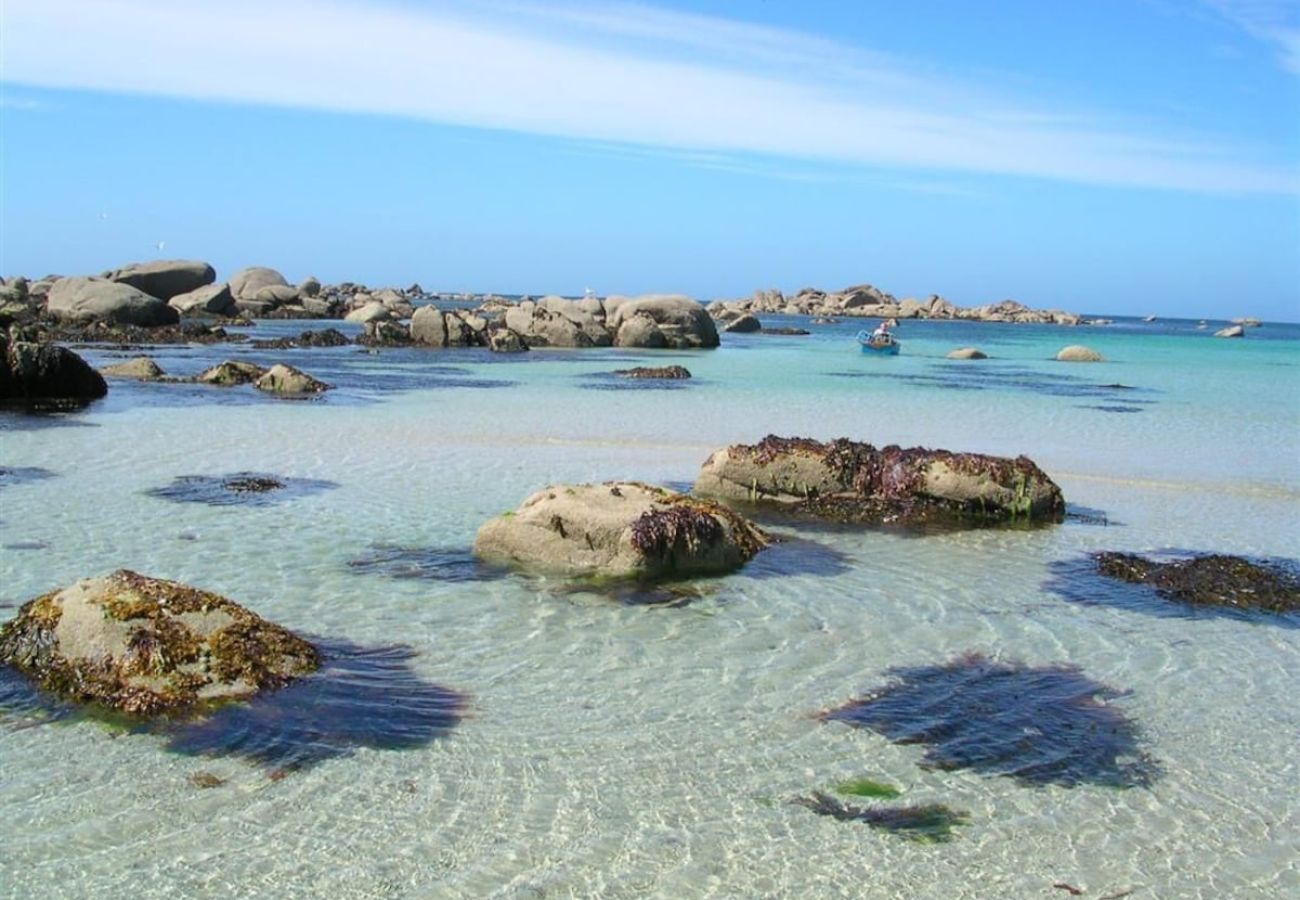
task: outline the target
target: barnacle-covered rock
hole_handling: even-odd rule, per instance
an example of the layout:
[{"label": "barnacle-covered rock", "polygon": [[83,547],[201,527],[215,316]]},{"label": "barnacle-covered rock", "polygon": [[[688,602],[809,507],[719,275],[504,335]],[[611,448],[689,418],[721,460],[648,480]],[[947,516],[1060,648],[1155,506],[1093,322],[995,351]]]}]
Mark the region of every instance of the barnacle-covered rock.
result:
[{"label": "barnacle-covered rock", "polygon": [[776,503],[790,509],[840,521],[871,523],[983,522],[1008,520],[1059,521],[1065,512],[1061,490],[1037,465],[1024,456],[1009,458],[922,448],[883,447],[841,439],[825,443],[803,438],[783,438],[770,435],[755,445],[735,445],[716,451],[705,463],[694,487],[697,493],[729,501]]},{"label": "barnacle-covered rock", "polygon": [[473,548],[480,557],[518,563],[530,568],[578,576],[647,578],[727,571],[738,568],[768,543],[765,533],[739,515],[715,503],[632,481],[549,487],[530,496],[516,511],[492,519],[480,528]]},{"label": "barnacle-covered rock", "polygon": [[244,698],[281,686],[318,668],[321,658],[313,645],[224,597],[183,584],[119,570],[108,576],[86,579],[28,601],[0,630],[0,662],[15,666],[43,688],[71,701],[94,703],[130,714],[147,716],[188,709],[207,702]]},{"label": "barnacle-covered rock", "polygon": [[1214,554],[1169,561],[1158,561],[1137,555],[1113,552],[1095,554],[1097,569],[1103,575],[1128,582],[1147,584],[1167,598],[1200,606],[1223,607],[1281,613],[1300,611],[1300,577],[1279,567],[1256,563],[1239,557]]}]

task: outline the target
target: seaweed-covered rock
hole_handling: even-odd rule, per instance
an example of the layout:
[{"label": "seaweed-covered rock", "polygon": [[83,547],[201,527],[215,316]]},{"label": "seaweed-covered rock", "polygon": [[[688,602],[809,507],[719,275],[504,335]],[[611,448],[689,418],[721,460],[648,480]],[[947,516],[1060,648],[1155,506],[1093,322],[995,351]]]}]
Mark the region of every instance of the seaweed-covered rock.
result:
[{"label": "seaweed-covered rock", "polygon": [[151,715],[190,708],[206,702],[250,697],[262,690],[277,688],[318,668],[319,656],[313,645],[224,597],[182,584],[120,570],[108,576],[83,580],[31,600],[0,631],[0,662],[15,666],[43,688],[69,700],[96,703],[130,714]]},{"label": "seaweed-covered rock", "polygon": [[199,383],[210,384],[220,386],[233,386],[255,382],[265,374],[267,370],[252,363],[242,361],[226,360],[200,373],[196,378]]},{"label": "seaweed-covered rock", "polygon": [[1022,521],[1061,521],[1065,505],[1059,487],[1027,457],[1008,458],[921,448],[877,447],[844,439],[824,443],[802,438],[785,438],[769,435],[756,445],[735,445],[716,451],[705,463],[694,487],[698,493],[730,501],[772,502],[793,510],[835,520],[871,524],[896,523]]},{"label": "seaweed-covered rock", "polygon": [[19,406],[33,410],[77,408],[106,395],[107,385],[103,377],[75,352],[52,343],[27,341],[21,329],[16,327],[8,332],[0,332],[0,405]]},{"label": "seaweed-covered rock", "polygon": [[1166,562],[1155,561],[1138,555],[1104,551],[1094,556],[1098,570],[1103,575],[1129,582],[1149,585],[1168,598],[1196,605],[1267,611],[1276,613],[1300,611],[1300,577],[1280,569],[1229,555],[1208,555]]},{"label": "seaweed-covered rock", "polygon": [[734,570],[768,544],[765,533],[727,508],[661,488],[633,482],[608,483],[549,487],[530,496],[516,511],[494,518],[481,527],[474,543],[475,554],[488,559],[520,563],[528,567],[571,575],[643,578]]},{"label": "seaweed-covered rock", "polygon": [[685,367],[677,365],[662,367],[638,367],[622,370],[614,370],[613,375],[633,379],[654,379],[675,380],[688,379],[692,377],[690,372]]},{"label": "seaweed-covered rock", "polygon": [[307,394],[318,393],[331,389],[329,385],[291,366],[284,364],[276,364],[254,381],[254,386],[262,391],[280,394]]}]

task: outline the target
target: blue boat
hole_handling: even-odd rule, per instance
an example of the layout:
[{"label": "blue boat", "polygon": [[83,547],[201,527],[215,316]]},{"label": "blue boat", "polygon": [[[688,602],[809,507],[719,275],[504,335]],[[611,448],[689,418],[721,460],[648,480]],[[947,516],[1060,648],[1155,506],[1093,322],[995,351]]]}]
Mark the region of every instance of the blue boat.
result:
[{"label": "blue boat", "polygon": [[863,354],[886,355],[895,355],[899,354],[901,346],[899,341],[894,338],[893,334],[888,332],[878,333],[862,330],[856,335]]}]

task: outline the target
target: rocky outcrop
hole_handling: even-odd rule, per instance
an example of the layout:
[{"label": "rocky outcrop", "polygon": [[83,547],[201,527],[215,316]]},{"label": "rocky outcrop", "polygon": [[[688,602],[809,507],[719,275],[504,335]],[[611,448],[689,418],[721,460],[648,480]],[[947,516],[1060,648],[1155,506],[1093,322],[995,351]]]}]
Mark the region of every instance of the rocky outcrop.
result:
[{"label": "rocky outcrop", "polygon": [[239,311],[228,283],[223,282],[218,284],[211,284],[171,297],[167,303],[183,315],[199,315],[203,314],[223,316],[236,316]]},{"label": "rocky outcrop", "polygon": [[376,321],[394,318],[393,314],[382,302],[372,301],[359,308],[352,310],[344,317],[345,321],[363,324]]},{"label": "rocky outcrop", "polygon": [[266,392],[284,395],[302,395],[320,393],[330,389],[329,385],[291,366],[277,363],[254,381],[254,387]]},{"label": "rocky outcrop", "polygon": [[129,714],[146,716],[192,709],[205,703],[247,698],[262,690],[275,689],[318,668],[321,657],[311,644],[222,596],[175,582],[148,577],[121,569],[109,576],[84,580],[28,601],[0,631],[0,662],[15,666],[42,688],[70,701],[97,704]]},{"label": "rocky outcrop", "polygon": [[761,322],[756,316],[746,313],[737,316],[726,323],[723,330],[729,333],[755,333],[762,330]]},{"label": "rocky outcrop", "polygon": [[487,559],[515,563],[531,569],[583,577],[649,578],[735,570],[766,545],[766,535],[754,525],[725,507],[660,488],[632,482],[609,483],[551,487],[531,495],[516,511],[494,518],[481,527],[474,543],[474,554]]},{"label": "rocky outcrop", "polygon": [[158,260],[149,262],[133,263],[111,273],[108,277],[113,281],[132,286],[149,295],[168,302],[179,295],[195,291],[215,281],[215,270],[207,262],[184,260]]},{"label": "rocky outcrop", "polygon": [[165,376],[164,372],[153,359],[145,356],[139,356],[123,362],[103,367],[101,373],[108,376],[145,381],[159,380]]},{"label": "rocky outcrop", "polygon": [[947,359],[956,360],[981,360],[987,358],[987,354],[977,348],[970,347],[954,349],[945,355]]},{"label": "rocky outcrop", "polygon": [[845,316],[888,318],[913,318],[1070,325],[1080,324],[1081,316],[1058,309],[1032,309],[1011,299],[976,307],[962,308],[937,295],[932,295],[925,300],[906,298],[901,300],[869,284],[861,284],[830,292],[805,287],[789,298],[779,290],[756,291],[751,298],[710,304],[710,311],[720,320],[743,313],[771,313],[812,316],[822,318]]},{"label": "rocky outcrop", "polygon": [[107,384],[100,374],[73,351],[49,342],[30,341],[22,329],[15,327],[0,333],[0,405],[24,408],[35,411],[79,408],[107,394]]},{"label": "rocky outcrop", "polygon": [[1300,611],[1300,577],[1295,573],[1233,556],[1211,555],[1162,562],[1131,554],[1104,551],[1094,556],[1098,571],[1105,576],[1129,582],[1149,585],[1166,598],[1197,605],[1283,613]]},{"label": "rocky outcrop", "polygon": [[980,523],[1006,521],[1061,521],[1065,505],[1059,487],[1027,457],[1008,458],[919,448],[883,447],[841,439],[826,443],[800,438],[782,438],[769,435],[756,445],[735,445],[716,451],[706,462],[694,485],[697,493],[733,502],[770,503],[786,509],[833,520],[869,524]]},{"label": "rocky outcrop", "polygon": [[127,284],[96,278],[74,277],[60,279],[53,284],[47,296],[46,307],[49,314],[61,320],[80,323],[96,321],[118,324],[150,327],[177,323],[180,315],[163,300],[147,294]]},{"label": "rocky outcrop", "polygon": [[282,302],[272,299],[286,292],[274,290],[275,288],[287,288],[293,291],[296,297],[296,288],[292,288],[281,273],[271,268],[254,266],[242,269],[230,278],[229,282],[232,293],[236,301],[261,301]]},{"label": "rocky outcrop", "polygon": [[603,304],[598,299],[569,300],[554,296],[546,296],[537,301],[523,301],[519,305],[506,310],[504,320],[506,326],[519,334],[529,347],[577,347],[610,346],[614,341],[606,325],[606,312]]},{"label": "rocky outcrop", "polygon": [[1076,362],[1094,362],[1103,361],[1104,357],[1097,350],[1081,345],[1071,345],[1061,349],[1055,357],[1057,361]]},{"label": "rocky outcrop", "polygon": [[610,297],[605,300],[606,326],[613,335],[615,346],[656,348],[663,347],[679,349],[714,348],[720,344],[714,320],[698,302],[683,295],[644,295],[637,297]]},{"label": "rocky outcrop", "polygon": [[692,377],[690,372],[684,367],[677,365],[663,367],[638,367],[622,370],[615,370],[613,374],[620,377],[634,379],[671,380],[688,379]]}]

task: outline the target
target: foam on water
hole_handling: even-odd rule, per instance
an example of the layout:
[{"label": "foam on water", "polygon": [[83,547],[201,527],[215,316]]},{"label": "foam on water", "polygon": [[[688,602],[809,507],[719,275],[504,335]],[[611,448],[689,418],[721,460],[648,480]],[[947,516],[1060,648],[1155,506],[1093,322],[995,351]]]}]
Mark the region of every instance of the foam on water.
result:
[{"label": "foam on water", "polygon": [[[42,591],[122,566],[218,591],[295,630],[361,647],[410,646],[395,683],[455,712],[454,728],[414,721],[421,737],[401,744],[323,737],[320,759],[273,779],[275,752],[239,754],[238,729],[193,744],[46,712],[0,680],[0,892],[13,896],[328,895],[338,897],[732,896],[1013,897],[1057,895],[1053,883],[1152,897],[1288,897],[1300,890],[1295,789],[1299,631],[1259,617],[1155,616],[1123,604],[1071,602],[1052,587],[1064,564],[1102,550],[1150,551],[1175,548],[1295,559],[1300,541],[1300,339],[1271,324],[1240,341],[1214,340],[1178,327],[1075,330],[904,322],[900,357],[864,360],[853,345],[854,323],[824,328],[808,337],[732,336],[713,353],[532,352],[515,358],[468,352],[168,348],[163,368],[189,375],[222,358],[285,359],[340,386],[316,402],[280,403],[245,390],[113,382],[109,398],[54,428],[0,418],[0,467],[53,473],[0,486],[0,618]],[[1059,481],[1078,517],[1054,528],[913,535],[839,528],[777,529],[790,537],[738,574],[687,584],[687,602],[642,602],[540,578],[478,570],[465,554],[479,525],[549,482],[622,478],[689,483],[711,449],[773,433],[1029,455]],[[925,768],[925,749],[817,716],[890,681],[889,670],[938,671],[964,655],[1078,673],[1115,692],[1097,700],[1137,726],[1137,748],[1162,766],[1148,787],[1024,785],[1009,777]],[[865,777],[900,787],[899,805],[945,804],[970,816],[946,844],[925,844],[798,807],[795,800]],[[243,472],[338,485],[267,505],[175,503],[150,494],[182,477]],[[686,390],[590,391],[591,374],[635,364],[684,365],[695,375]],[[1050,360],[1067,343],[1095,345],[1110,362],[1068,365]],[[1078,406],[1114,395],[1142,411],[1126,416]],[[955,365],[943,353],[972,343],[995,358]],[[297,334],[302,323],[258,326],[259,335]],[[318,733],[292,715],[278,734]],[[226,781],[201,791],[189,779],[200,771]]]}]

